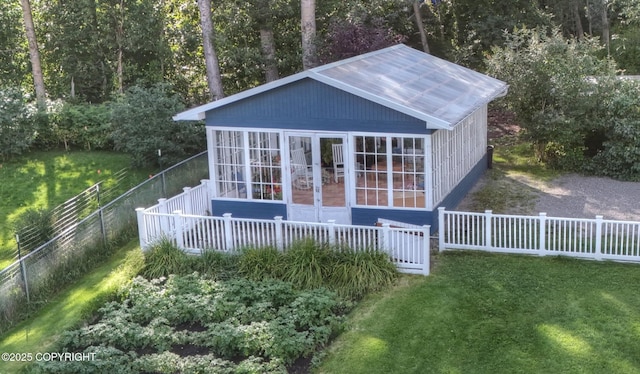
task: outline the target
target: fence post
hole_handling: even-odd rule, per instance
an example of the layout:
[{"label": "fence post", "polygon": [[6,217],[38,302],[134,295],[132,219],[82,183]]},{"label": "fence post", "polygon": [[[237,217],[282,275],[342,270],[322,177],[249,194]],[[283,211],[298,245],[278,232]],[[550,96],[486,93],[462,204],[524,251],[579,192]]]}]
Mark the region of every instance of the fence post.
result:
[{"label": "fence post", "polygon": [[191,192],[192,188],[190,187],[183,187],[184,199],[184,205],[183,209],[185,214],[193,214],[192,203],[192,194]]},{"label": "fence post", "polygon": [[223,216],[224,227],[225,243],[225,251],[230,251],[235,249],[233,244],[234,242],[232,226],[232,214],[230,213],[224,213]]},{"label": "fence post", "polygon": [[428,276],[430,273],[430,225],[423,225],[423,232],[424,246],[423,248],[424,254],[423,271],[423,275]]},{"label": "fence post", "polygon": [[18,234],[15,234],[16,244],[17,242],[18,255],[18,259],[20,266],[21,271],[23,278],[27,303],[30,303],[30,297],[28,281],[27,277],[26,268],[23,260],[21,254],[21,248],[20,239]]},{"label": "fence post", "polygon": [[539,253],[540,256],[544,256],[546,252],[546,213],[542,212],[540,213],[539,214],[539,222],[540,226],[539,239],[540,244]]},{"label": "fence post", "polygon": [[445,237],[446,233],[445,228],[445,207],[439,207],[438,210],[438,249],[440,252],[446,250],[445,245]]},{"label": "fence post", "polygon": [[144,214],[145,208],[136,208],[135,211],[136,211],[138,228],[140,249],[141,248],[144,252],[147,248],[147,235],[146,226],[144,220]]},{"label": "fence post", "polygon": [[386,253],[391,254],[391,249],[389,244],[390,234],[390,224],[388,223],[383,223],[382,225],[382,229],[380,232],[382,237],[380,241],[382,245],[382,248]]},{"label": "fence post", "polygon": [[331,246],[335,245],[336,241],[335,228],[335,220],[329,220],[327,221],[328,225],[328,233],[329,243]]},{"label": "fence post", "polygon": [[491,223],[492,219],[492,210],[485,210],[485,241],[484,245],[486,250],[491,251],[492,249],[492,227]]},{"label": "fence post", "polygon": [[160,229],[162,233],[163,234],[168,236],[169,234],[169,227],[168,220],[169,218],[165,215],[169,214],[166,201],[168,200],[165,198],[161,198],[159,199],[158,200],[158,212],[164,214],[165,216],[163,216],[159,217],[160,223]]},{"label": "fence post", "polygon": [[595,236],[596,234],[595,243],[595,257],[597,260],[601,260],[603,252],[602,248],[603,216],[601,215],[596,215],[596,220],[595,218],[596,225],[596,229]]},{"label": "fence post", "polygon": [[172,218],[174,218],[175,226],[175,232],[176,244],[180,249],[185,249],[184,236],[184,219],[182,216],[182,210],[177,210],[173,212]]},{"label": "fence post", "polygon": [[281,216],[276,216],[274,217],[275,223],[275,231],[276,247],[279,251],[283,251],[284,250],[283,229],[283,217]]}]

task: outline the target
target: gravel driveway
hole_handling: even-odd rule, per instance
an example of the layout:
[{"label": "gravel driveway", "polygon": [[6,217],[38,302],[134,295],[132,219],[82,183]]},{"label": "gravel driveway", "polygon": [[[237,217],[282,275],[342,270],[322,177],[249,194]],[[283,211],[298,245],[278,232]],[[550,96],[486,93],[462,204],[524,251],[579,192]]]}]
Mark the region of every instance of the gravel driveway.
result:
[{"label": "gravel driveway", "polygon": [[575,174],[567,174],[548,182],[539,181],[523,175],[513,175],[508,177],[516,181],[518,188],[526,189],[532,195],[533,203],[524,210],[520,208],[506,213],[536,215],[540,212],[546,212],[548,216],[582,218],[592,218],[600,214],[606,219],[640,221],[640,182],[623,182],[607,178],[595,177],[588,177]]},{"label": "gravel driveway", "polygon": [[548,183],[536,183],[539,193],[535,208],[536,212],[545,212],[550,216],[560,216],[580,218],[590,218],[601,214],[606,219],[640,221],[640,182],[625,182],[613,180],[608,178],[592,177],[587,177],[574,174],[569,174],[560,177]]}]

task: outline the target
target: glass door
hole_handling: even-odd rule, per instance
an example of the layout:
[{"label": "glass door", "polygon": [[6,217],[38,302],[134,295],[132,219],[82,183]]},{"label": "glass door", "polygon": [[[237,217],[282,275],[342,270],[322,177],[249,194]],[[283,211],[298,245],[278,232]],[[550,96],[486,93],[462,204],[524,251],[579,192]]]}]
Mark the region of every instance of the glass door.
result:
[{"label": "glass door", "polygon": [[286,137],[289,154],[290,173],[289,178],[288,219],[296,221],[323,222],[332,219],[339,223],[350,223],[350,210],[347,203],[347,167],[346,136],[302,133],[288,133]]}]

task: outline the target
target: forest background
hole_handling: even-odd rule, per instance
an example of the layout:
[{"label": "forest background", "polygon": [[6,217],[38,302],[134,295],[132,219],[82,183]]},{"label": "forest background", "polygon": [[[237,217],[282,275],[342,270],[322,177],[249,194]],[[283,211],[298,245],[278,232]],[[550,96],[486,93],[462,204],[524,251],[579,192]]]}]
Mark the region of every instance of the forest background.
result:
[{"label": "forest background", "polygon": [[[116,150],[131,153],[135,164],[158,161],[153,155],[161,147],[167,164],[205,148],[202,124],[175,125],[170,116],[186,108],[230,95],[304,69],[401,42],[443,58],[505,80],[512,86],[506,106],[513,111],[537,147],[540,157],[561,168],[603,171],[599,164],[610,165],[611,155],[633,160],[631,164],[614,164],[616,170],[604,174],[636,180],[640,174],[640,146],[612,146],[616,136],[627,140],[640,135],[639,114],[632,109],[637,91],[605,84],[608,91],[622,92],[625,99],[614,98],[603,100],[591,86],[579,87],[586,76],[604,76],[621,72],[640,75],[640,0],[323,0],[257,0],[252,2],[195,0],[18,0],[0,2],[0,121],[0,162],[34,148],[97,149]],[[569,111],[566,107],[587,96],[598,97],[598,108],[633,120],[616,129],[606,128],[607,117],[585,122],[591,101]],[[212,47],[221,85],[218,93],[212,86],[205,57],[208,47]],[[34,52],[40,61],[35,65]]]}]

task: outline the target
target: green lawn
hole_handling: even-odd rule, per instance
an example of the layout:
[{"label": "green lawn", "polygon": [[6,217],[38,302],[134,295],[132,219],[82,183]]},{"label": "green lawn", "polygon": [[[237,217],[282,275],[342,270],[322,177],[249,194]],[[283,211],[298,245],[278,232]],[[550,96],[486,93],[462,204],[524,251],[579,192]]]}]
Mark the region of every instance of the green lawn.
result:
[{"label": "green lawn", "polygon": [[[59,334],[68,329],[76,328],[90,312],[99,306],[123,284],[133,278],[142,267],[144,260],[136,239],[117,251],[108,261],[84,277],[72,286],[62,291],[44,308],[27,320],[21,323],[0,338],[0,352],[31,353],[34,357],[36,353],[52,352],[53,346]],[[27,365],[23,363],[14,363],[0,361],[0,373],[16,373]]]},{"label": "green lawn", "polygon": [[[17,217],[29,208],[53,208],[79,193],[88,187],[100,181],[104,181],[107,188],[115,183],[113,176],[118,171],[129,166],[130,158],[125,154],[109,152],[92,152],[78,151],[74,152],[56,151],[32,152],[16,159],[0,163],[0,269],[4,268],[15,260],[15,244],[13,224]],[[147,173],[142,171],[128,177],[133,181],[142,181]]]},{"label": "green lawn", "polygon": [[640,265],[595,262],[562,258],[541,258],[512,255],[496,255],[466,252],[441,254],[435,257],[436,266],[430,277],[405,277],[395,290],[370,297],[351,313],[350,327],[330,348],[330,353],[319,372],[324,373],[640,373],[640,296],[637,291],[640,275]]}]

